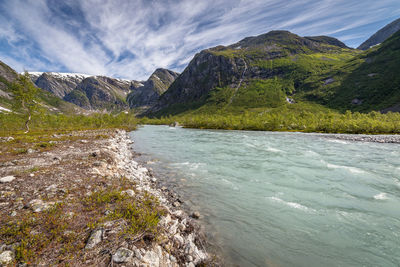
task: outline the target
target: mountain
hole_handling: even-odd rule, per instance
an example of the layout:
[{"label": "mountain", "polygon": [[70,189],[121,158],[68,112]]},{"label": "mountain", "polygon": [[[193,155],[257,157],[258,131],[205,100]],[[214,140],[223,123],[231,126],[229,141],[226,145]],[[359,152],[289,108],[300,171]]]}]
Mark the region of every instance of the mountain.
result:
[{"label": "mountain", "polygon": [[160,95],[164,93],[174,81],[178,76],[179,74],[170,70],[159,68],[154,71],[147,81],[137,85],[132,86],[132,90],[129,94],[127,98],[128,103],[131,108],[145,107],[153,106],[157,101]]},{"label": "mountain", "polygon": [[0,112],[5,111],[9,111],[11,106],[12,97],[12,93],[11,93],[9,88],[12,82],[16,79],[18,75],[14,70],[4,63],[0,61]]},{"label": "mountain", "polygon": [[73,73],[67,73],[47,72],[43,73],[37,72],[30,72],[31,79],[38,87],[50,92],[51,92],[55,95],[60,98],[64,98],[66,94],[70,93],[74,89],[76,88],[78,84],[82,82],[86,78],[90,77],[90,75],[81,74]]},{"label": "mountain", "polygon": [[[18,78],[18,73],[10,67],[4,63],[0,61],[0,112],[10,111],[12,106],[14,96],[11,89],[11,84]],[[83,112],[78,106],[66,102],[62,100],[50,93],[44,90],[39,91],[40,104],[41,106],[51,112],[74,113]]]},{"label": "mountain", "polygon": [[301,37],[287,31],[273,31],[254,37],[249,37],[229,46],[219,46],[204,50],[197,54],[178,78],[174,81],[166,92],[160,96],[158,103],[147,114],[175,114],[189,109],[198,108],[205,105],[211,107],[211,110],[230,109],[239,109],[280,106],[285,104],[288,97],[300,90],[304,90],[304,86],[308,81],[308,77],[315,73],[323,73],[328,71],[334,66],[341,65],[345,60],[353,57],[358,51],[349,48],[344,44],[335,38],[322,36],[312,37]]},{"label": "mountain", "polygon": [[132,81],[112,78],[104,76],[92,76],[83,74],[69,73],[59,73],[51,72],[43,73],[31,72],[31,78],[37,86],[52,93],[61,99],[77,105],[87,110],[122,110],[128,108],[126,101],[126,97],[130,91],[131,86],[138,83],[136,81]]},{"label": "mountain", "polygon": [[387,25],[383,28],[378,31],[367,40],[358,47],[358,49],[365,50],[366,50],[375,45],[382,43],[392,35],[398,31],[400,30],[400,18],[396,20]]},{"label": "mountain", "polygon": [[[387,112],[390,111],[400,111],[400,77],[399,73],[400,67],[400,30],[378,46],[376,46],[346,61],[339,68],[334,68],[329,72],[322,75],[315,75],[313,83],[308,84],[308,91],[304,92],[304,99],[312,101],[316,101],[321,104],[343,111],[348,110],[364,112],[375,111]],[[328,79],[330,84],[325,84]]]}]

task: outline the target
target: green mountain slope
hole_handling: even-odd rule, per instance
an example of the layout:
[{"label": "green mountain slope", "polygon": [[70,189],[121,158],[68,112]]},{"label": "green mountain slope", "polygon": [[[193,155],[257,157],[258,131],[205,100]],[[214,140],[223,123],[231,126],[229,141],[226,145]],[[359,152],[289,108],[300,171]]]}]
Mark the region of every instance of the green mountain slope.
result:
[{"label": "green mountain slope", "polygon": [[[329,72],[322,75],[311,77],[315,82],[306,84],[301,97],[303,99],[315,101],[326,106],[343,111],[348,110],[366,112],[374,110],[381,111],[399,111],[400,101],[400,31],[380,45],[373,48],[348,60],[343,64],[334,68]],[[325,82],[328,78],[331,82],[328,84]],[[307,93],[306,89],[310,90]]]},{"label": "green mountain slope", "polygon": [[201,112],[212,112],[219,111],[234,112],[254,108],[268,108],[286,105],[291,102],[290,98],[297,93],[307,89],[306,84],[315,82],[315,78],[343,65],[348,60],[357,55],[359,51],[348,48],[341,42],[335,38],[321,36],[315,37],[302,37],[286,31],[273,31],[266,34],[254,37],[248,37],[237,43],[226,47],[220,46],[205,50],[195,56],[184,71],[160,98],[159,103],[149,111],[156,115],[175,114],[187,110],[200,108]]}]

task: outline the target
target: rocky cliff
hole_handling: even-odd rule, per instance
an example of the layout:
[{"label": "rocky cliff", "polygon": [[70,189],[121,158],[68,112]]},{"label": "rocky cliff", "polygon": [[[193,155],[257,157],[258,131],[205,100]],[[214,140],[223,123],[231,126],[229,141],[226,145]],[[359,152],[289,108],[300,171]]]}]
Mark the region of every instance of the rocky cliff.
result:
[{"label": "rocky cliff", "polygon": [[155,70],[153,74],[149,78],[149,79],[141,84],[131,86],[132,92],[128,95],[127,100],[131,108],[145,107],[144,108],[155,105],[160,95],[164,93],[174,81],[178,76],[179,74],[170,70],[160,68]]},{"label": "rocky cliff", "polygon": [[118,79],[102,76],[92,76],[83,74],[67,73],[56,73],[52,72],[39,74],[33,71],[30,76],[37,86],[52,93],[58,97],[64,100],[77,105],[88,110],[122,110],[128,108],[126,101],[126,97],[130,91],[131,86],[138,83],[133,81]]},{"label": "rocky cliff", "polygon": [[357,49],[366,50],[375,45],[382,43],[395,33],[400,30],[400,19],[397,19],[378,31],[367,40],[361,44]]}]

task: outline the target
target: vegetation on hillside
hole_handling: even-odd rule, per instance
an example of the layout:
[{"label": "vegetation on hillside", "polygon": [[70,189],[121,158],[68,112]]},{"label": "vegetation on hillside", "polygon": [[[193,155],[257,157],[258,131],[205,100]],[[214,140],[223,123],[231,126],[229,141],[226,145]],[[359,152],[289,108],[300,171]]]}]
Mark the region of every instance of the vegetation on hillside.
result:
[{"label": "vegetation on hillside", "polygon": [[374,111],[369,113],[361,113],[348,111],[343,114],[319,105],[307,103],[297,103],[292,105],[287,104],[274,108],[263,108],[241,109],[241,111],[231,108],[219,110],[215,109],[212,112],[209,108],[202,113],[202,108],[177,115],[157,118],[142,118],[140,123],[147,124],[169,124],[178,122],[185,127],[192,128],[217,129],[240,130],[292,131],[311,132],[338,133],[365,134],[400,134],[400,113],[394,113],[382,114]]}]

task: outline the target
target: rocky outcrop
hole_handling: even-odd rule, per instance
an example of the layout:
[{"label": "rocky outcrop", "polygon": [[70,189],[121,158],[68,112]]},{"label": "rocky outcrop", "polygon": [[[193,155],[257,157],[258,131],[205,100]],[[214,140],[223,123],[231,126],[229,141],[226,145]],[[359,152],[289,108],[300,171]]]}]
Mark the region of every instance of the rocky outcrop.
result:
[{"label": "rocky outcrop", "polygon": [[79,83],[85,78],[89,77],[89,75],[69,73],[55,73],[49,72],[47,73],[43,73],[39,76],[35,73],[32,74],[31,77],[35,84],[40,88],[52,93],[58,97],[62,99],[69,93],[76,88]]},{"label": "rocky outcrop", "polygon": [[11,99],[12,97],[9,86],[16,79],[18,74],[11,68],[7,65],[4,63],[0,61],[0,101],[2,98],[6,101]]},{"label": "rocky outcrop", "polygon": [[131,82],[111,78],[103,76],[93,76],[84,79],[78,84],[76,88],[66,95],[65,94],[64,100],[73,103],[86,109],[97,110],[118,110],[129,108],[125,100],[128,93],[129,94]]},{"label": "rocky outcrop", "polygon": [[400,19],[397,19],[384,27],[378,31],[368,39],[360,45],[357,49],[366,50],[375,45],[382,43],[395,33],[400,30]]},{"label": "rocky outcrop", "polygon": [[127,96],[127,101],[130,107],[132,108],[153,106],[157,101],[160,95],[164,93],[175,80],[179,74],[170,70],[159,68],[150,76],[148,80],[139,86],[136,84],[131,86],[132,92]]}]

